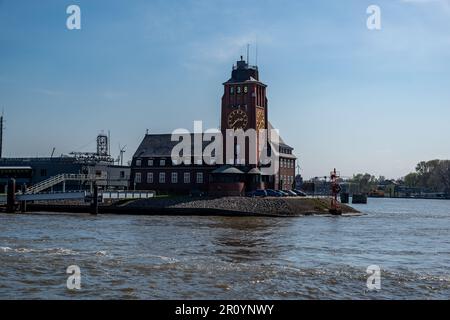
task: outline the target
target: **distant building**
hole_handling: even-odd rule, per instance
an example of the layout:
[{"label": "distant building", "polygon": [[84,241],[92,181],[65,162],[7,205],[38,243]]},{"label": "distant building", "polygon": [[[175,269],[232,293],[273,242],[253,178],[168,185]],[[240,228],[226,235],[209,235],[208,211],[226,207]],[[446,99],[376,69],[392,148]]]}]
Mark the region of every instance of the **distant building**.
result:
[{"label": "distant building", "polygon": [[[255,166],[243,165],[235,160],[234,165],[213,165],[202,162],[194,164],[194,156],[192,151],[192,161],[188,164],[172,163],[171,152],[173,148],[178,142],[171,141],[171,134],[146,134],[140,145],[134,154],[131,166],[131,182],[130,187],[137,190],[153,190],[164,193],[188,193],[194,191],[207,192],[211,195],[242,195],[248,191],[262,188],[285,189],[291,189],[294,184],[296,161],[293,149],[282,140],[280,142],[280,171],[275,175],[262,175],[261,167]],[[273,128],[268,120],[268,100],[266,96],[266,85],[259,80],[259,72],[257,67],[248,65],[248,63],[241,58],[233,68],[231,77],[224,85],[224,93],[222,98],[221,129],[225,138],[225,129],[253,129],[257,130]],[[246,163],[251,163],[247,160],[250,153],[246,152]]]}]

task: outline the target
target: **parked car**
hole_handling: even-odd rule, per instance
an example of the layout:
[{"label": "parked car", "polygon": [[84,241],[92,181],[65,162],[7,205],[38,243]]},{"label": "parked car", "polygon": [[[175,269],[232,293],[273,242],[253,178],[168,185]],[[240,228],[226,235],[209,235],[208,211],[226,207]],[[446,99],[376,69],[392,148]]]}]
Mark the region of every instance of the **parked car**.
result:
[{"label": "parked car", "polygon": [[191,191],[190,194],[191,197],[202,197],[206,196],[206,193],[197,189],[195,189]]},{"label": "parked car", "polygon": [[283,195],[280,192],[272,189],[266,189],[267,196],[274,197],[280,197]]},{"label": "parked car", "polygon": [[291,190],[299,196],[300,196],[304,197],[308,195],[304,192],[300,190],[295,189]]},{"label": "parked car", "polygon": [[256,191],[248,192],[247,195],[249,197],[266,197],[267,195],[267,194],[266,190],[254,190]]},{"label": "parked car", "polygon": [[281,190],[277,190],[281,195],[282,197],[286,197],[291,196],[286,192]]},{"label": "parked car", "polygon": [[288,194],[288,196],[298,196],[297,193],[296,193],[291,190],[284,190],[282,191]]}]

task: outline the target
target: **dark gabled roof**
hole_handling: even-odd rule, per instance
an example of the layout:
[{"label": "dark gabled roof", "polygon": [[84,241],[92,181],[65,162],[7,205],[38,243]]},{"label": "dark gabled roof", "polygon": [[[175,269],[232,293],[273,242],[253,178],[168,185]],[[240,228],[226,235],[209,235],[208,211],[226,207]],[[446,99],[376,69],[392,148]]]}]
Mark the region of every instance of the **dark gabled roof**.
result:
[{"label": "dark gabled roof", "polygon": [[[171,157],[172,149],[182,140],[176,141],[171,141],[172,134],[147,134],[139,146],[134,155],[133,158],[146,157]],[[194,153],[194,134],[190,134],[191,138],[191,143],[192,147],[191,154],[193,157]],[[203,147],[202,152],[206,146],[212,142],[210,141],[202,141]]]}]

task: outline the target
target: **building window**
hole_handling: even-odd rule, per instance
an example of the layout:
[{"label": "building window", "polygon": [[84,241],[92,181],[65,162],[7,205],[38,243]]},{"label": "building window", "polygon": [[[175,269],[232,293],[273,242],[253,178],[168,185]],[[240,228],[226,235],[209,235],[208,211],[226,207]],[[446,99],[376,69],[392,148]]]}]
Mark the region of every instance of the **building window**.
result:
[{"label": "building window", "polygon": [[141,183],[141,173],[137,172],[135,175],[135,183]]},{"label": "building window", "polygon": [[120,178],[123,179],[125,178],[125,171],[120,171]]},{"label": "building window", "polygon": [[178,173],[176,172],[172,172],[171,178],[171,182],[176,184],[177,182],[178,184]]},{"label": "building window", "polygon": [[147,172],[147,183],[152,184],[153,182],[153,173],[149,172],[148,174]]},{"label": "building window", "polygon": [[196,175],[196,182],[200,184],[203,183],[203,174],[202,172],[198,172]]},{"label": "building window", "polygon": [[184,183],[188,184],[189,182],[190,184],[190,174],[189,172],[185,172],[184,175]]},{"label": "building window", "polygon": [[160,162],[160,166],[165,166],[166,164],[166,163],[165,159],[161,159]]},{"label": "building window", "polygon": [[150,167],[154,165],[154,163],[153,159],[149,159],[148,162],[148,166]]},{"label": "building window", "polygon": [[165,183],[165,174],[166,173],[163,172],[159,173],[159,183]]},{"label": "building window", "polygon": [[230,94],[232,94],[233,96],[234,92],[234,88],[232,85],[230,88]]},{"label": "building window", "polygon": [[237,94],[240,94],[241,92],[241,88],[239,85],[237,88]]},{"label": "building window", "polygon": [[137,159],[136,162],[136,166],[141,166],[141,159]]},{"label": "building window", "polygon": [[248,87],[246,86],[244,86],[244,93],[247,93],[248,91]]}]

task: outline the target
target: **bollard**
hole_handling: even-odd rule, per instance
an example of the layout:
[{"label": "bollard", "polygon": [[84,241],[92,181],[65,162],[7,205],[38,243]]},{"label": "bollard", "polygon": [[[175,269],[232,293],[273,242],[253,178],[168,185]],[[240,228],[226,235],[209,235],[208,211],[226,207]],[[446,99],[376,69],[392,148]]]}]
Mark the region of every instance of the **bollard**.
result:
[{"label": "bollard", "polygon": [[94,183],[93,190],[93,200],[91,210],[91,214],[96,215],[98,214],[98,187],[96,183]]},{"label": "bollard", "polygon": [[340,195],[340,202],[344,204],[348,204],[349,202],[349,193],[345,192],[341,192]]},{"label": "bollard", "polygon": [[16,183],[15,179],[11,179],[8,181],[7,198],[7,207],[6,209],[7,213],[15,213],[15,193]]},{"label": "bollard", "polygon": [[[20,208],[22,213],[26,213],[27,209],[27,205],[26,200],[22,200],[20,203]],[[27,187],[26,184],[23,184],[21,189],[22,193],[22,195],[25,195]]]}]

